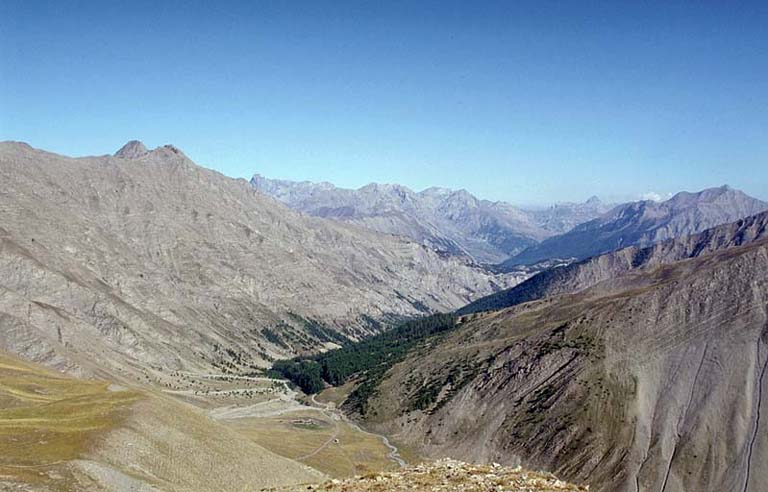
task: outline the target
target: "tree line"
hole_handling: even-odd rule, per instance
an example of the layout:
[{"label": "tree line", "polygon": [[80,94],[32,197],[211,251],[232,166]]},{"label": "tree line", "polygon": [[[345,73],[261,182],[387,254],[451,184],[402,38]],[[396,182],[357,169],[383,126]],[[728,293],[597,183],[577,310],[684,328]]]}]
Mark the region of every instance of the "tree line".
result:
[{"label": "tree line", "polygon": [[293,382],[306,394],[312,394],[321,391],[326,385],[339,386],[356,376],[365,375],[362,383],[351,396],[351,400],[360,399],[360,404],[364,404],[374,386],[374,380],[378,380],[394,364],[404,359],[408,352],[420,342],[432,336],[452,329],[456,323],[456,316],[452,314],[436,314],[430,316],[408,321],[393,329],[349,345],[310,357],[303,357],[275,362],[272,368],[273,372]]}]

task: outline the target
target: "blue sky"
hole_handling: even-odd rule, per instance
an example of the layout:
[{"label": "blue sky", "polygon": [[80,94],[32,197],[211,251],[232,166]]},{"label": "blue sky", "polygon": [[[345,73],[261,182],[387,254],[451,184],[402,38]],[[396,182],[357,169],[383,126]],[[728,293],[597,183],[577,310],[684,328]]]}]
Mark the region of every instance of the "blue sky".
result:
[{"label": "blue sky", "polygon": [[4,0],[0,5],[0,139],[22,140],[40,148],[70,155],[110,154],[131,138],[142,139],[149,147],[173,142],[197,162],[231,176],[246,177],[258,172],[270,177],[329,181],[354,188],[372,181],[401,183],[417,189],[434,185],[467,189],[480,196],[523,204],[585,199],[594,194],[610,199],[638,198],[642,193],[693,190],[727,183],[765,199],[768,193],[768,2],[514,2],[324,1],[301,2],[48,2]]}]

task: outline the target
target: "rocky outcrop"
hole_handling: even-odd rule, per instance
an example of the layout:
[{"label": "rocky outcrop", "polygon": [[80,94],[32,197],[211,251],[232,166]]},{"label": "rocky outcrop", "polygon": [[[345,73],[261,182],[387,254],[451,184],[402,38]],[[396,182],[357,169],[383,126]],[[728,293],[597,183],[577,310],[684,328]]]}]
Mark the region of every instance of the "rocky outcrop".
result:
[{"label": "rocky outcrop", "polygon": [[530,472],[519,468],[509,468],[496,464],[488,466],[470,464],[448,459],[420,465],[397,472],[371,474],[346,480],[333,480],[317,485],[313,484],[276,489],[265,489],[265,492],[315,491],[344,492],[360,491],[415,492],[431,492],[439,490],[445,492],[493,492],[497,491],[516,492],[547,492],[588,491],[589,487],[568,484],[547,473]]}]

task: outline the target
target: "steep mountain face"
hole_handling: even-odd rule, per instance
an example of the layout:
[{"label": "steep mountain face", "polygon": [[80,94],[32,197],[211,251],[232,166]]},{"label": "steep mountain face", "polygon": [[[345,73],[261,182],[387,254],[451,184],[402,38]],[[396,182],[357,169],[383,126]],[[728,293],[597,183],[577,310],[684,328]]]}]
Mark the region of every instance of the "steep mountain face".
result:
[{"label": "steep mountain face", "polygon": [[758,492],[768,483],[768,425],[765,416],[768,393],[768,239],[763,239],[666,265],[652,265],[599,283],[579,293],[550,297],[499,311],[470,315],[448,336],[438,337],[389,370],[368,405],[368,423],[429,454],[467,460],[494,461],[550,471],[572,482],[591,484],[591,490],[608,491],[658,490],[667,492],[732,490]]},{"label": "steep mountain face", "polygon": [[257,192],[244,180],[234,180],[196,165],[171,145],[147,151],[141,143],[131,142],[112,157],[66,158],[17,143],[0,143],[0,211],[0,346],[28,358],[73,371],[134,377],[143,368],[222,370],[267,364],[272,358],[295,354],[379,330],[383,323],[427,312],[450,310],[511,283],[510,277],[498,277],[404,239],[331,221],[303,216]]},{"label": "steep mountain face", "polygon": [[479,263],[498,263],[551,235],[564,232],[578,222],[591,219],[605,211],[605,207],[595,198],[584,204],[565,204],[539,211],[525,211],[506,203],[481,200],[464,190],[451,190],[443,188],[429,188],[418,193],[399,185],[371,184],[356,190],[338,188],[328,183],[297,182],[268,179],[256,174],[250,182],[255,188],[283,202],[292,208],[314,216],[331,218],[360,225],[374,230],[404,236],[448,254],[468,257]]},{"label": "steep mountain face", "polygon": [[665,202],[642,201],[621,205],[593,220],[580,224],[567,233],[547,239],[505,262],[503,267],[508,268],[554,259],[582,259],[631,245],[643,247],[664,240],[691,234],[767,210],[768,204],[727,186],[694,193],[681,192]]},{"label": "steep mountain face", "polygon": [[768,236],[768,211],[730,223],[718,226],[700,233],[669,240],[644,248],[633,246],[560,267],[547,270],[536,275],[512,288],[495,293],[473,302],[459,310],[459,315],[483,311],[497,310],[534,300],[556,295],[576,292],[606,280],[620,276],[630,271],[650,266],[655,266],[712,253],[718,250],[750,243]]}]

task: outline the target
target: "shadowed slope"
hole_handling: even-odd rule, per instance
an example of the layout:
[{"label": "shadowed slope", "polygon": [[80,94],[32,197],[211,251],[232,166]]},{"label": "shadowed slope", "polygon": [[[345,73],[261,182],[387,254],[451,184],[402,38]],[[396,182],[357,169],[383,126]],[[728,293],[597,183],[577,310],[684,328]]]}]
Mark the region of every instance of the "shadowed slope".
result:
[{"label": "shadowed slope", "polygon": [[547,469],[571,481],[591,484],[596,491],[663,490],[667,492],[732,490],[760,492],[768,481],[768,431],[764,417],[768,396],[768,240],[764,239],[694,259],[653,267],[605,281],[579,293],[522,304],[506,310],[472,315],[457,331],[391,369],[369,406],[368,421],[432,455],[523,464],[527,468]]},{"label": "shadowed slope", "polygon": [[617,277],[633,270],[655,265],[666,264],[684,259],[697,257],[730,247],[746,244],[768,236],[768,211],[735,222],[715,227],[698,234],[673,239],[644,248],[634,246],[584,260],[574,264],[545,271],[512,288],[482,298],[458,310],[459,315],[483,311],[496,310],[548,296],[578,291],[605,280]]}]

